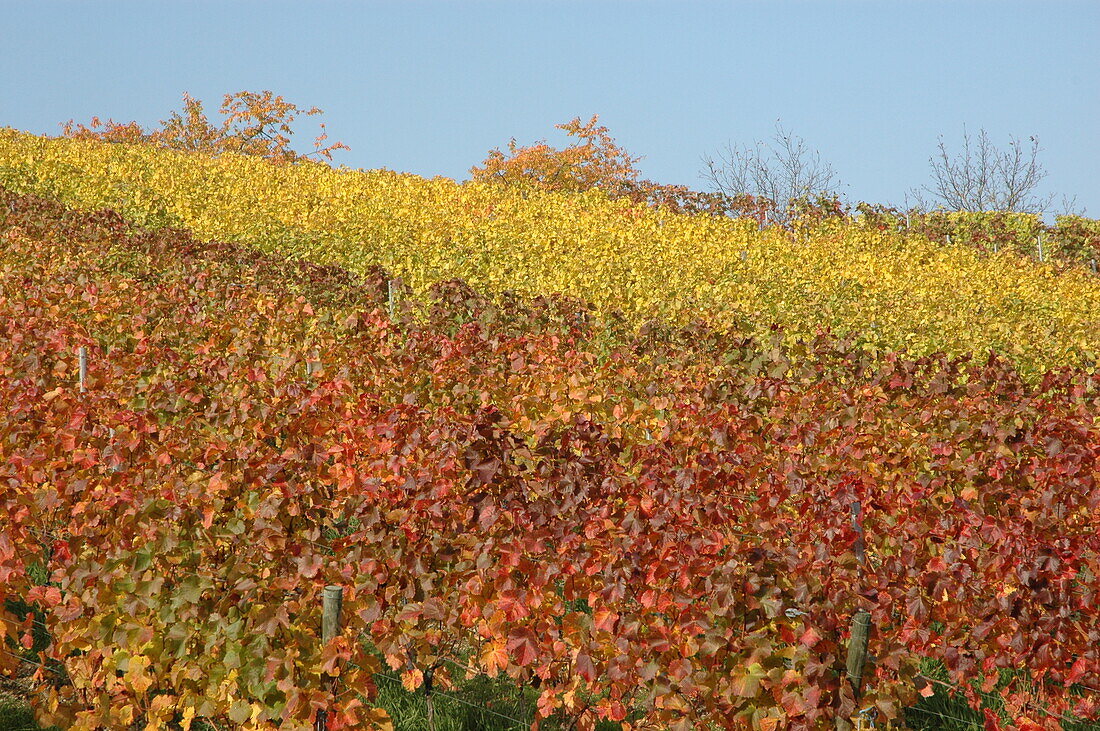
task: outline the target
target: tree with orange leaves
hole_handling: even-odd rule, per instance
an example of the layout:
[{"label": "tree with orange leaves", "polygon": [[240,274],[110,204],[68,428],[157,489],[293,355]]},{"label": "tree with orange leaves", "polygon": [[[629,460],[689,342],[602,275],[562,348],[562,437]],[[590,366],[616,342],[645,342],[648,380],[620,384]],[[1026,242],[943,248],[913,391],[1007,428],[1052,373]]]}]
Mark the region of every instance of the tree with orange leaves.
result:
[{"label": "tree with orange leaves", "polygon": [[615,142],[606,126],[598,125],[598,115],[593,115],[586,124],[579,117],[555,126],[577,141],[562,149],[553,148],[543,140],[529,146],[519,146],[514,138],[509,142],[506,153],[498,148],[491,150],[482,165],[471,168],[473,180],[492,181],[515,186],[528,186],[543,190],[575,192],[597,188],[613,198],[628,198],[639,204],[665,208],[679,213],[707,213],[715,215],[748,215],[761,216],[768,205],[765,201],[748,196],[733,197],[718,193],[695,191],[685,186],[662,184],[641,178],[635,164],[643,158],[632,156]]},{"label": "tree with orange leaves", "polygon": [[542,140],[530,146],[520,147],[514,138],[508,143],[507,155],[498,148],[491,150],[481,167],[474,166],[471,171],[474,180],[492,180],[512,185],[530,185],[539,189],[576,192],[598,187],[613,196],[624,194],[630,185],[638,181],[639,174],[633,165],[642,158],[633,157],[615,143],[606,126],[598,125],[598,115],[594,115],[587,123],[582,123],[579,117],[555,127],[578,141],[563,149],[556,149]]},{"label": "tree with orange leaves", "polygon": [[202,101],[183,93],[183,110],[175,111],[157,128],[146,130],[136,122],[120,123],[110,119],[105,122],[94,116],[89,125],[79,124],[71,120],[62,125],[64,137],[127,144],[151,144],[162,147],[213,154],[232,153],[260,156],[277,163],[295,163],[323,158],[331,161],[333,151],[351,149],[342,142],[327,143],[328,137],[324,123],[319,123],[322,132],[314,139],[314,151],[300,154],[291,147],[292,125],[298,116],[317,116],[324,113],[317,107],[301,108],[268,90],[260,92],[243,91],[225,95],[220,111],[223,118],[219,124],[212,123],[207,116]]}]

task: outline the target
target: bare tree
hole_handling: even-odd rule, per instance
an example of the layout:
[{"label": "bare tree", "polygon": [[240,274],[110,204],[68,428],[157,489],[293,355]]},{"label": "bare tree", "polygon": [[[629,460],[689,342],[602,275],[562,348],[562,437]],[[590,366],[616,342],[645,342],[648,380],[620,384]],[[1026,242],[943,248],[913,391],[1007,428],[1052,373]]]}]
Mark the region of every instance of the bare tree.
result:
[{"label": "bare tree", "polygon": [[775,205],[777,221],[784,222],[789,218],[791,203],[799,199],[834,195],[839,184],[835,171],[830,164],[822,161],[818,152],[810,150],[803,139],[786,130],[777,123],[775,136],[768,142],[757,141],[752,147],[728,144],[715,158],[707,154],[703,158],[704,168],[700,174],[716,191],[732,197],[746,194],[770,200]]},{"label": "bare tree", "polygon": [[1037,137],[1031,136],[1027,146],[1019,139],[1011,137],[1007,149],[997,149],[983,128],[975,140],[964,128],[962,150],[957,155],[951,156],[941,135],[939,139],[938,152],[930,160],[934,181],[913,194],[919,207],[928,208],[924,194],[931,196],[931,204],[952,210],[975,211],[1011,211],[1042,214],[1052,203],[1054,195],[1038,196],[1036,190],[1047,174],[1037,157],[1041,150]]},{"label": "bare tree", "polygon": [[1085,207],[1078,204],[1076,195],[1070,197],[1063,194],[1059,208],[1055,212],[1055,216],[1078,216],[1082,217],[1086,215],[1087,211]]}]

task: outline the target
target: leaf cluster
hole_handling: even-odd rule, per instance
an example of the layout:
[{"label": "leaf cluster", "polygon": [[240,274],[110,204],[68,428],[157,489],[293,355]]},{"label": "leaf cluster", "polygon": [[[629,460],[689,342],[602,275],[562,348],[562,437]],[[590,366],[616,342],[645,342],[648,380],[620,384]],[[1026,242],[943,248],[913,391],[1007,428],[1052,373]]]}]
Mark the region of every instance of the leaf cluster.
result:
[{"label": "leaf cluster", "polygon": [[320,123],[321,131],[314,141],[314,151],[304,154],[296,152],[291,146],[294,121],[300,116],[318,116],[324,113],[317,107],[301,108],[269,90],[255,92],[245,91],[225,95],[219,111],[223,118],[218,124],[211,122],[205,112],[202,101],[183,93],[183,109],[173,112],[155,128],[145,129],[135,121],[123,123],[93,117],[88,125],[70,120],[62,125],[63,135],[69,138],[121,144],[147,144],[170,149],[201,152],[213,155],[229,153],[255,155],[276,163],[292,163],[312,160],[312,155],[331,161],[333,151],[351,149],[342,142],[328,143],[324,123]]}]

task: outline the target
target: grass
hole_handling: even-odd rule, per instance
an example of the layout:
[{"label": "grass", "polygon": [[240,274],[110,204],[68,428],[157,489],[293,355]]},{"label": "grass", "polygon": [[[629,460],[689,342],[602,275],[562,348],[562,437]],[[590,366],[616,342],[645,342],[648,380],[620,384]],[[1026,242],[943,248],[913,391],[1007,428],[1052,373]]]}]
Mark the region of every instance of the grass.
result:
[{"label": "grass", "polygon": [[[471,679],[459,682],[456,688],[445,691],[434,689],[431,696],[435,731],[527,731],[535,718],[539,690],[527,685],[519,685],[505,677],[495,679],[480,675]],[[422,731],[430,728],[428,721],[428,700],[422,689],[407,691],[396,676],[390,673],[378,673],[374,677],[378,692],[373,704],[388,710],[396,731]],[[573,726],[568,719],[553,717],[540,721],[540,728],[549,731],[565,731]],[[601,722],[596,727],[597,731],[620,731],[619,723]]]},{"label": "grass", "polygon": [[[972,709],[961,694],[953,696],[943,687],[937,685],[935,694],[904,710],[904,720],[907,728],[917,731],[981,731],[985,728],[983,713]],[[928,678],[945,682],[949,680],[947,671],[939,661],[924,660],[921,667],[922,674]],[[979,691],[983,708],[988,708],[1001,714],[1002,722],[1010,720],[1003,716],[1003,701],[995,692],[985,693]],[[1100,731],[1100,723],[1075,722],[1064,720],[1062,726],[1063,731]],[[1004,684],[1013,673],[1002,672],[1000,685]]]},{"label": "grass", "polygon": [[0,731],[61,731],[58,726],[42,727],[36,722],[32,710],[20,700],[14,697],[0,697]]},{"label": "grass", "polygon": [[[498,682],[485,677],[479,677],[450,692],[433,692],[432,699],[436,731],[472,731],[477,728],[486,731],[510,731],[529,728],[534,717],[535,697],[515,684]],[[394,721],[395,731],[420,731],[428,728],[428,698],[421,692],[411,692],[402,687],[399,681],[388,675],[377,675],[376,681],[379,693],[375,703],[387,710]]]}]

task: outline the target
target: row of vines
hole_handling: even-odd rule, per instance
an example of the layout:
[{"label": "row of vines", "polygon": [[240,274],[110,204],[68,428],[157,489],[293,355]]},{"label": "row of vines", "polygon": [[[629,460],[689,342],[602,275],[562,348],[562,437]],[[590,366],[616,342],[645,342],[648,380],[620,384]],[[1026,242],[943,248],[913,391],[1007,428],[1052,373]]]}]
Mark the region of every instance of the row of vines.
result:
[{"label": "row of vines", "polygon": [[[1046,226],[1039,215],[1014,212],[975,212],[955,211],[905,212],[879,206],[859,204],[856,212],[861,225],[883,230],[914,233],[942,243],[958,243],[977,247],[985,252],[998,253],[1003,249],[1034,259],[1086,265],[1095,272],[1100,254],[1100,220],[1069,214],[1055,216],[1055,226]],[[836,213],[852,213],[838,209]]]},{"label": "row of vines", "polygon": [[[866,210],[862,216],[805,216],[793,231],[772,226],[759,230],[754,219],[678,214],[593,190],[568,194],[479,182],[463,183],[384,171],[354,171],[317,164],[277,165],[264,159],[227,154],[214,157],[144,146],[42,137],[0,129],[0,184],[21,193],[45,196],[88,211],[108,207],[145,226],[183,226],[201,238],[239,243],[272,254],[340,266],[363,276],[379,265],[401,277],[419,300],[437,282],[456,278],[496,299],[509,291],[525,298],[556,293],[590,302],[599,313],[619,313],[634,326],[653,318],[682,325],[700,317],[730,332],[768,338],[772,325],[781,324],[787,346],[824,328],[856,339],[858,347],[876,354],[903,350],[915,356],[1000,352],[1032,378],[1059,366],[1095,367],[1100,339],[1100,280],[1080,257],[1051,256],[1041,264],[1019,254],[1036,242],[1022,233],[1019,246],[996,246],[976,223],[958,215],[924,217],[906,229],[886,212]],[[1010,228],[1030,231],[1028,221],[1012,219]]]},{"label": "row of vines", "polygon": [[[977,703],[979,690],[1000,696],[1001,709],[986,711],[988,727],[1055,728],[1067,717],[1100,717],[1100,423],[1100,379],[1089,371],[1064,368],[1033,379],[998,354],[977,359],[870,353],[853,338],[717,330],[701,322],[634,324],[567,298],[485,297],[459,281],[437,283],[409,305],[405,285],[376,268],[357,273],[263,255],[233,244],[203,243],[178,229],[134,229],[113,212],[79,213],[35,197],[4,193],[0,203],[0,528],[0,677],[19,678],[41,718],[79,729],[182,726],[204,717],[244,728],[306,729],[326,709],[330,728],[387,728],[386,713],[373,705],[375,671],[399,673],[407,687],[448,687],[466,675],[500,675],[539,688],[538,715],[588,730],[601,718],[632,728],[813,728],[864,711],[888,720],[933,687],[919,662],[940,660],[952,688]],[[864,694],[855,699],[843,679],[847,627],[857,610],[870,612],[873,628]],[[344,632],[328,646],[319,641],[321,593],[326,584],[344,586]],[[1004,271],[1050,287],[1071,286],[1089,307],[1093,285],[1071,273],[1061,280],[1006,260]],[[78,384],[79,348],[88,353],[85,391]],[[1028,344],[1038,353],[1058,337]]]}]

